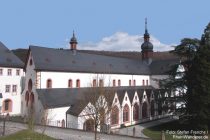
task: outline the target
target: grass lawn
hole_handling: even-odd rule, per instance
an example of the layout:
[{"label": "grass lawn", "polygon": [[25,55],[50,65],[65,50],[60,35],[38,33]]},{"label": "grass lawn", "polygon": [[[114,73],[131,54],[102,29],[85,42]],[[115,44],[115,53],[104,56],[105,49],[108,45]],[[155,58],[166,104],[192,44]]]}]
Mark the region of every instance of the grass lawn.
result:
[{"label": "grass lawn", "polygon": [[[161,133],[162,131],[166,132],[167,130],[172,132],[172,131],[176,133],[176,136],[178,131],[178,133],[180,132],[184,132],[181,130],[185,130],[186,126],[182,124],[181,125],[178,121],[175,121],[167,123],[152,127],[148,128],[143,130],[143,133],[147,136],[153,139],[154,140],[161,140]],[[191,140],[186,138],[180,139],[182,138],[176,139],[178,138],[173,138],[173,134],[169,134],[165,133],[165,140]],[[208,134],[208,138],[210,139],[210,134]]]},{"label": "grass lawn", "polygon": [[0,137],[0,140],[56,140],[48,136],[40,134],[41,133],[37,133],[29,130],[22,130],[24,131],[20,131],[14,134],[8,136],[2,137]]}]

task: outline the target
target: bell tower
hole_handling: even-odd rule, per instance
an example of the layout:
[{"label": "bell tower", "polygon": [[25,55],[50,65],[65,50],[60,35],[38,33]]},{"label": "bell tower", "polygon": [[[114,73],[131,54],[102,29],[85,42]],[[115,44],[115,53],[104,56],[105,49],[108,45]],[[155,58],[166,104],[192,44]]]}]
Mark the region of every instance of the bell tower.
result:
[{"label": "bell tower", "polygon": [[73,30],[73,35],[69,43],[70,43],[70,49],[73,50],[77,50],[77,43],[78,43],[76,38],[75,35],[74,31]]},{"label": "bell tower", "polygon": [[150,41],[150,36],[148,32],[147,25],[147,18],[145,18],[145,30],[144,37],[144,41],[141,46],[142,59],[143,61],[147,61],[148,65],[149,64],[152,62],[153,50],[153,45]]}]

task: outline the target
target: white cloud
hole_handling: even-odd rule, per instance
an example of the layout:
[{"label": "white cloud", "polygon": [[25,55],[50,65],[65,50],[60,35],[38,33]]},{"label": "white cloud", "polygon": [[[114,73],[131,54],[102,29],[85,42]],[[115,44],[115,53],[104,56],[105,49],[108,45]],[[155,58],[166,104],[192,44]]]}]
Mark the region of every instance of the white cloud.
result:
[{"label": "white cloud", "polygon": [[[110,36],[102,38],[103,39],[99,42],[93,43],[95,42],[90,42],[79,44],[78,43],[78,48],[88,50],[96,50],[115,51],[141,51],[141,45],[143,42],[144,41],[143,36],[135,35],[129,35],[128,33],[124,32],[116,32],[116,33]],[[154,47],[154,51],[163,51],[172,50],[174,44],[169,45],[161,43],[158,39],[152,36],[150,36],[150,40]]]}]

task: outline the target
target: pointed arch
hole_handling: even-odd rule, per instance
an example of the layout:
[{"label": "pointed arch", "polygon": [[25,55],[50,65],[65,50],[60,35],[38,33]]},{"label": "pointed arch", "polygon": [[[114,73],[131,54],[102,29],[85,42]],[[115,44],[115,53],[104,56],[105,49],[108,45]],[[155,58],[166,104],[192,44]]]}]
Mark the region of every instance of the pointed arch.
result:
[{"label": "pointed arch", "polygon": [[123,122],[128,122],[129,121],[129,117],[130,111],[128,104],[126,104],[123,109]]},{"label": "pointed arch", "polygon": [[83,130],[90,131],[94,131],[94,120],[93,119],[89,119],[85,121],[83,125]]},{"label": "pointed arch", "polygon": [[32,90],[32,85],[33,87],[32,81],[33,80],[29,79],[28,84],[28,91],[31,92]]},{"label": "pointed arch", "polygon": [[153,99],[151,102],[151,116],[154,117],[155,115],[155,103]]},{"label": "pointed arch", "polygon": [[111,112],[111,124],[114,125],[118,124],[119,122],[119,110],[117,106],[114,106]]},{"label": "pointed arch", "polygon": [[148,109],[147,104],[145,101],[142,106],[142,118],[144,119],[148,117],[148,113],[147,110],[148,110],[147,107]]},{"label": "pointed arch", "polygon": [[138,121],[139,119],[139,106],[136,102],[133,107],[133,119],[134,121]]}]

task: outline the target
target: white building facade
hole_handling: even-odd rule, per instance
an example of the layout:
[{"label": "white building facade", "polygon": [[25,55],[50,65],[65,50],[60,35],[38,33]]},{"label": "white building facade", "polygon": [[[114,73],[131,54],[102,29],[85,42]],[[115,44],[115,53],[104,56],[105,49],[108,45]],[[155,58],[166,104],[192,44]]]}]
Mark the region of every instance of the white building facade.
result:
[{"label": "white building facade", "polygon": [[3,114],[16,115],[20,115],[21,113],[21,94],[23,90],[24,80],[24,75],[23,66],[24,66],[23,62],[8,49],[0,42],[0,51],[3,62],[0,62],[0,92],[2,95],[1,105],[2,105],[1,109],[1,113]]},{"label": "white building facade", "polygon": [[[62,49],[55,49],[36,46],[30,46],[28,51],[27,60],[25,64],[25,84],[21,99],[22,116],[28,117],[32,110],[36,123],[46,123],[49,125],[74,128],[88,130],[94,130],[89,124],[93,121],[89,116],[84,117],[84,109],[92,104],[88,100],[82,109],[77,107],[81,105],[77,103],[84,98],[85,91],[91,88],[103,87],[106,89],[114,89],[115,91],[113,98],[107,102],[111,102],[112,110],[109,115],[110,120],[105,123],[112,128],[118,128],[123,126],[127,126],[161,117],[163,113],[158,109],[162,108],[162,104],[158,104],[158,99],[171,95],[169,93],[160,90],[158,80],[168,77],[165,73],[170,67],[170,65],[177,63],[177,59],[168,59],[166,60],[152,59],[155,54],[153,51],[153,46],[149,41],[149,35],[146,28],[144,36],[145,41],[142,45],[141,59],[131,59],[119,57],[96,54],[77,50],[77,41],[74,34],[70,42],[71,49],[64,50]],[[168,114],[166,110],[164,114]]]}]

